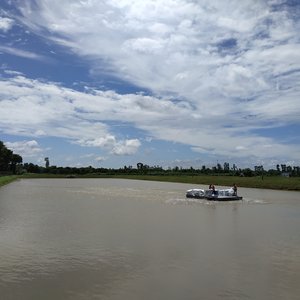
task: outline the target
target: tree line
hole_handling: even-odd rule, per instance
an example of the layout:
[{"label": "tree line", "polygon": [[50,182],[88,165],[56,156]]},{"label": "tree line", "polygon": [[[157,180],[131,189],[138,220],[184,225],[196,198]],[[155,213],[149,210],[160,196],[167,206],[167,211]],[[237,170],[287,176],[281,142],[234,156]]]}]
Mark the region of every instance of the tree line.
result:
[{"label": "tree line", "polygon": [[23,161],[22,157],[18,154],[13,153],[13,151],[7,148],[1,140],[0,142],[0,170],[1,174],[11,174],[9,173],[15,174],[19,172],[18,168],[20,168]]},{"label": "tree line", "polygon": [[132,166],[126,166],[117,169],[113,168],[105,168],[101,167],[97,168],[91,166],[85,167],[64,167],[50,166],[46,167],[37,165],[30,163],[26,163],[22,165],[26,172],[43,174],[42,173],[65,175],[93,175],[91,174],[100,175],[142,175],[177,175],[175,176],[184,175],[190,176],[205,175],[213,175],[236,176],[248,177],[259,176],[278,176],[283,175],[291,177],[300,176],[300,167],[292,167],[287,169],[285,168],[265,170],[263,166],[255,166],[254,169],[248,168],[239,168],[235,166],[228,169],[221,167],[217,165],[210,168],[204,165],[200,168],[184,168],[176,166],[172,168],[165,169],[160,166],[151,166],[138,163],[136,167]]},{"label": "tree line", "polygon": [[99,169],[91,166],[85,167],[63,167],[51,166],[48,156],[45,159],[45,166],[42,166],[31,163],[22,163],[23,161],[22,157],[7,148],[1,140],[0,142],[0,175],[11,174],[36,173],[41,174],[45,173],[71,176],[72,175],[122,175],[124,174],[133,175],[189,175],[193,176],[200,175],[217,175],[240,176],[250,177],[255,176],[275,176],[284,175],[293,177],[300,176],[300,166],[291,166],[284,164],[277,164],[275,169],[265,170],[262,165],[255,166],[254,169],[248,168],[239,168],[236,164],[232,164],[232,166],[226,161],[222,166],[219,162],[214,166],[210,168],[204,165],[200,168],[184,168],[176,166],[172,168],[165,169],[158,165],[152,166],[138,162],[136,167],[130,166],[126,166],[117,169],[100,167]]}]

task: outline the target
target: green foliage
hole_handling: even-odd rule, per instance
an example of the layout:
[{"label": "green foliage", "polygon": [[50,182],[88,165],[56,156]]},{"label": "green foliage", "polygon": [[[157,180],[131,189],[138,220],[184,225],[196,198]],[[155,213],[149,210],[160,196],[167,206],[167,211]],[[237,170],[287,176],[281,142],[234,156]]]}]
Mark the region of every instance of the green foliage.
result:
[{"label": "green foliage", "polygon": [[[184,168],[176,166],[166,170],[159,166],[150,166],[141,162],[137,163],[136,168],[128,165],[118,169],[104,168],[95,168],[91,166],[78,168],[74,167],[58,167],[49,165],[49,157],[45,158],[46,166],[44,167],[29,163],[22,164],[22,158],[19,154],[14,154],[11,150],[7,149],[2,141],[0,141],[0,175],[17,174],[27,173],[26,177],[36,173],[38,177],[66,177],[70,178],[75,177],[115,177],[176,182],[182,182],[200,184],[209,184],[213,182],[216,185],[232,186],[233,182],[240,186],[247,187],[300,190],[300,166],[288,166],[284,164],[277,164],[275,169],[267,170],[261,165],[255,166],[253,171],[249,168],[242,169],[233,164],[231,168],[229,163],[225,162],[223,166],[219,163],[211,168],[207,168],[204,164],[199,170],[192,167]],[[283,174],[288,177],[280,176]]]},{"label": "green foliage", "polygon": [[17,168],[17,166],[21,164],[22,162],[22,157],[19,155],[12,152],[14,151],[7,149],[7,148],[1,140],[0,143],[0,173],[4,174],[7,173],[11,173],[16,174]]},{"label": "green foliage", "polygon": [[238,187],[271,189],[282,190],[289,190],[300,191],[300,177],[292,177],[288,178],[280,176],[265,176],[263,181],[260,176],[249,177],[218,175],[197,175],[195,176],[178,174],[168,175],[157,175],[115,174],[111,173],[93,173],[77,175],[69,175],[45,173],[33,174],[28,173],[23,175],[22,178],[71,178],[75,177],[82,178],[117,178],[139,180],[144,180],[168,182],[187,183],[187,184],[208,185],[212,183],[217,187],[220,186],[230,187],[235,183]]},{"label": "green foliage", "polygon": [[0,179],[0,187],[13,181],[17,179],[19,177],[17,176],[1,176]]}]

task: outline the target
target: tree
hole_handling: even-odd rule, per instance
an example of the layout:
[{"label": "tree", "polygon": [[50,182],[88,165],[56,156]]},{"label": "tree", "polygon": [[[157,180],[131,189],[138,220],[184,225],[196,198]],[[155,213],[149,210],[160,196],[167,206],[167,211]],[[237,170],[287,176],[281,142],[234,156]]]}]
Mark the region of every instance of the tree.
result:
[{"label": "tree", "polygon": [[143,165],[144,167],[143,163],[139,162],[138,164],[137,162],[137,169],[139,170],[143,169]]},{"label": "tree", "polygon": [[242,172],[244,175],[244,176],[249,177],[253,176],[253,171],[249,168],[245,168],[247,169],[243,169]]},{"label": "tree", "polygon": [[228,162],[224,162],[224,171],[228,172],[230,170],[230,166]]},{"label": "tree", "polygon": [[16,167],[17,165],[22,163],[23,160],[21,156],[17,154],[12,154],[10,166],[11,168],[11,172],[12,170],[13,174],[16,174]]},{"label": "tree", "polygon": [[9,166],[13,152],[6,147],[2,141],[0,141],[0,171],[9,171]]},{"label": "tree", "polygon": [[39,165],[35,165],[32,163],[24,163],[24,165],[23,166],[26,171],[30,173],[40,173],[41,171],[41,167],[37,166]]},{"label": "tree", "polygon": [[22,158],[20,155],[16,154],[14,154],[12,150],[8,149],[2,141],[0,141],[0,172],[11,172],[15,173],[16,171],[16,167],[17,165],[22,163]]},{"label": "tree", "polygon": [[281,170],[282,172],[286,172],[287,171],[286,168],[286,164],[281,164]]},{"label": "tree", "polygon": [[44,161],[45,159],[45,167],[48,168],[49,168],[50,163],[49,162],[49,158],[47,157],[45,157]]},{"label": "tree", "polygon": [[255,171],[259,176],[260,174],[263,181],[264,170],[263,165],[259,165],[261,166],[255,166]]}]

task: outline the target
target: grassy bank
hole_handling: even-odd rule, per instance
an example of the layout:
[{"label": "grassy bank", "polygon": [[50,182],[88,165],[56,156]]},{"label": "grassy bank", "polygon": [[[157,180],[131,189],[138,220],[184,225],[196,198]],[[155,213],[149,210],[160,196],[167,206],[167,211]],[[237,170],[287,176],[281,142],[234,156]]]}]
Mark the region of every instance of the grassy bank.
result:
[{"label": "grassy bank", "polygon": [[217,189],[217,186],[232,186],[234,182],[238,187],[259,188],[271,189],[284,190],[291,190],[300,191],[300,177],[295,177],[289,178],[278,176],[273,176],[261,178],[262,177],[246,177],[224,176],[210,176],[208,175],[200,176],[141,176],[143,175],[138,176],[130,175],[132,176],[121,176],[122,178],[126,178],[146,180],[150,180],[172,182],[184,183],[204,185],[214,184]]},{"label": "grassy bank", "polygon": [[10,175],[12,176],[0,176],[0,187],[13,181],[17,179],[19,177],[15,175]]},{"label": "grassy bank", "polygon": [[[75,176],[78,178],[121,178],[126,179],[147,180],[156,181],[173,182],[204,185],[214,184],[216,187],[221,186],[232,186],[235,182],[238,187],[259,188],[271,189],[284,190],[291,190],[300,191],[300,177],[293,177],[289,178],[278,176],[266,176],[262,179],[261,177],[216,176],[205,175],[197,176],[187,176],[181,175],[173,176],[164,175],[160,176],[156,175],[109,175],[90,174],[82,176]],[[27,174],[22,176],[22,178],[66,178],[66,175],[40,174]]]}]

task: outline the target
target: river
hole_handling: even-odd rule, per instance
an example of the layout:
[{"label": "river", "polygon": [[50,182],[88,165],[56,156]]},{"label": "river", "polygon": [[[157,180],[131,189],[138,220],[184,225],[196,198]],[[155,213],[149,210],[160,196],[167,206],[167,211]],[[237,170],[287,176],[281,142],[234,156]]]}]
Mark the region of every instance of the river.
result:
[{"label": "river", "polygon": [[197,185],[116,179],[26,179],[17,181],[0,188],[0,295],[3,300],[58,300],[62,299],[83,300],[101,299],[118,300],[142,300],[256,299],[300,299],[300,192],[293,192],[239,188],[238,193],[245,199],[235,202],[212,202],[184,198],[187,188],[202,187]]}]

